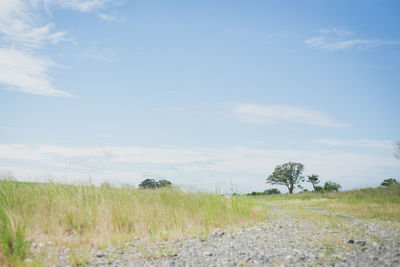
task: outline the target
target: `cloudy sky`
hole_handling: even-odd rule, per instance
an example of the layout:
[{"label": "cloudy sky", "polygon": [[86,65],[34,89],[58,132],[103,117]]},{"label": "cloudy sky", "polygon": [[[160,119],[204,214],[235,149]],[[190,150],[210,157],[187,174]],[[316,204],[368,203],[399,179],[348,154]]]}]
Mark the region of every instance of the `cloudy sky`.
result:
[{"label": "cloudy sky", "polygon": [[357,1],[231,1],[73,0],[1,0],[0,5],[0,172],[4,175],[12,174],[18,180],[100,183],[106,181],[116,185],[128,183],[136,185],[145,178],[166,178],[176,184],[197,189],[247,192],[266,190],[265,179],[277,165],[289,161],[296,161],[305,164],[305,174],[318,173],[322,180],[339,182],[346,189],[378,185],[384,178],[400,176],[400,161],[394,157],[394,142],[399,141],[400,93],[400,3],[396,1],[361,0]]}]

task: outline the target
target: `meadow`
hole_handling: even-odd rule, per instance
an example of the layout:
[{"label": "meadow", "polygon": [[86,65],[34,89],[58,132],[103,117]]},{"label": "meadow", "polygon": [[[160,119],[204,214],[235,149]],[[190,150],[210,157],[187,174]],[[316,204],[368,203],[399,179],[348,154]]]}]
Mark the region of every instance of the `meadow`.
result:
[{"label": "meadow", "polygon": [[326,193],[317,193],[313,192],[288,195],[276,195],[257,197],[256,198],[273,203],[287,206],[298,207],[322,208],[327,210],[339,212],[346,214],[350,214],[354,216],[400,222],[400,184],[396,184],[388,187],[368,188],[340,192]]},{"label": "meadow", "polygon": [[1,230],[0,265],[23,265],[25,259],[31,256],[30,251],[32,247],[42,246],[46,250],[46,245],[71,247],[71,253],[88,246],[104,248],[110,245],[119,246],[130,240],[137,238],[143,238],[149,241],[171,240],[192,236],[199,236],[206,235],[215,229],[230,226],[244,226],[253,224],[266,218],[267,214],[265,208],[252,198],[241,196],[229,198],[210,193],[193,193],[185,192],[175,187],[139,190],[131,187],[115,188],[109,186],[99,187],[91,185],[69,185],[54,183],[35,183],[21,182],[8,179],[0,181],[0,224]]}]

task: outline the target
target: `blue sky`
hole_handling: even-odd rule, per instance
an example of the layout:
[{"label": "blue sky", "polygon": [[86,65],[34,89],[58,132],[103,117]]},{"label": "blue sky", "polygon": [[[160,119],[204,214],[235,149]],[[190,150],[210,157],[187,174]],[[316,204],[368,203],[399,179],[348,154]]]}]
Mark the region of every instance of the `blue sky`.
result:
[{"label": "blue sky", "polygon": [[393,1],[191,1],[54,0],[3,0],[0,7],[0,171],[22,180],[73,182],[90,181],[97,184],[106,181],[116,185],[125,183],[136,184],[147,177],[166,178],[176,184],[203,190],[234,190],[242,192],[266,189],[265,179],[277,165],[291,160],[304,163],[306,175],[318,173],[322,180],[339,182],[346,189],[378,185],[384,178],[399,177],[400,161],[393,157],[395,141],[399,141],[400,57],[400,3]]}]

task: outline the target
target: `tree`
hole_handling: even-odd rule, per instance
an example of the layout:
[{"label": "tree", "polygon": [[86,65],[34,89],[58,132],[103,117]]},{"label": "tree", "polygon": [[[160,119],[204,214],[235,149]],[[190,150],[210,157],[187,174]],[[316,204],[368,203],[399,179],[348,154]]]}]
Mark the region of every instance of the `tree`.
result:
[{"label": "tree", "polygon": [[165,179],[162,179],[158,181],[158,187],[167,187],[172,185],[173,184],[169,181]]},{"label": "tree", "polygon": [[147,179],[143,180],[139,185],[139,188],[144,189],[152,189],[157,188],[157,183],[155,179]]},{"label": "tree", "polygon": [[380,185],[383,187],[388,187],[399,183],[396,179],[392,178],[388,178],[390,179],[385,179]]},{"label": "tree", "polygon": [[288,189],[289,193],[292,194],[294,189],[294,186],[299,183],[304,181],[304,176],[303,178],[302,174],[304,167],[304,165],[300,163],[293,162],[289,162],[281,165],[276,166],[276,167],[272,175],[269,176],[266,180],[266,182],[272,184],[285,185]]},{"label": "tree", "polygon": [[324,185],[323,190],[326,192],[338,192],[341,187],[342,186],[337,183],[333,182],[326,182]]},{"label": "tree", "polygon": [[325,189],[321,186],[316,186],[314,190],[314,192],[323,192],[324,190]]},{"label": "tree", "polygon": [[319,181],[319,176],[315,174],[311,174],[313,175],[308,176],[307,182],[310,182],[312,184],[314,192],[316,190],[316,186],[319,184],[320,180]]},{"label": "tree", "polygon": [[150,189],[166,187],[171,186],[172,184],[171,182],[165,179],[160,179],[162,180],[157,181],[154,179],[145,179],[139,184],[139,188],[144,189]]}]

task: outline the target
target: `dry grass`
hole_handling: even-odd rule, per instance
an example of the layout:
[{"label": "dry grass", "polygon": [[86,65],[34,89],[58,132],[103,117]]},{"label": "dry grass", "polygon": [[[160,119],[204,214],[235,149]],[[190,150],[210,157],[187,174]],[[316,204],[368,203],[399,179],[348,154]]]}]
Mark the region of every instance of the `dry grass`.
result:
[{"label": "dry grass", "polygon": [[[245,197],[239,197],[227,198],[208,193],[188,193],[174,187],[156,190],[137,190],[133,188],[122,188],[100,187],[80,185],[75,186],[59,184],[22,183],[10,180],[0,180],[1,208],[17,223],[24,227],[26,234],[24,239],[47,244],[50,240],[54,246],[74,244],[78,239],[82,246],[90,245],[105,248],[111,239],[117,245],[135,237],[149,238],[149,240],[167,240],[181,238],[190,235],[198,236],[207,234],[215,228],[220,228],[230,225],[248,225],[265,218],[266,212],[252,199]],[[83,258],[76,254],[74,258],[79,259]],[[4,244],[0,248],[4,250]]]},{"label": "dry grass", "polygon": [[265,197],[263,198],[272,201],[295,201],[300,202],[302,206],[317,207],[327,208],[332,210],[336,210],[357,216],[370,218],[374,218],[392,221],[400,221],[400,183],[386,188],[368,188],[357,190],[347,191],[336,193],[304,193],[289,195],[285,195]]}]

